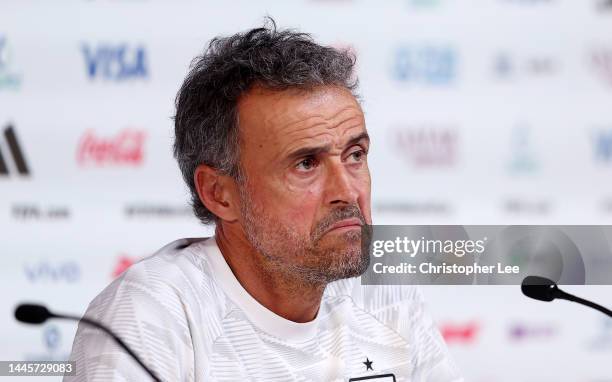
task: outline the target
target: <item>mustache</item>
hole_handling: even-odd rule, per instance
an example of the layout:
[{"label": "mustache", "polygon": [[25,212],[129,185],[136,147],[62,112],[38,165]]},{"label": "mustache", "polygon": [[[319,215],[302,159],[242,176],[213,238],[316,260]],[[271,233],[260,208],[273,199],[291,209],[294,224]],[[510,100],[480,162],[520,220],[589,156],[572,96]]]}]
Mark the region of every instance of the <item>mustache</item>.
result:
[{"label": "mustache", "polygon": [[313,241],[318,240],[331,226],[340,221],[350,218],[356,218],[360,220],[361,225],[366,225],[365,218],[357,205],[350,205],[343,207],[337,208],[333,210],[325,217],[318,223],[312,235]]}]

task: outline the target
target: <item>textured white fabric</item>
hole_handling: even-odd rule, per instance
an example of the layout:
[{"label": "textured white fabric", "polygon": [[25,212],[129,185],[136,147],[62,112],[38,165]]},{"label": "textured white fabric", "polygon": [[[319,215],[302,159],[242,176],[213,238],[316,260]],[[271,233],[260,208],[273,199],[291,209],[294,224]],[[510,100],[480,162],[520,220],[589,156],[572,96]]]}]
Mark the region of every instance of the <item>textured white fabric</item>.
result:
[{"label": "textured white fabric", "polygon": [[[418,288],[409,286],[362,286],[358,278],[337,281],[327,286],[316,319],[307,323],[296,323],[278,316],[257,302],[240,284],[225,261],[213,237],[208,239],[182,239],[169,244],[153,255],[133,265],[96,297],[89,306],[85,315],[105,323],[126,342],[160,378],[167,381],[345,381],[358,377],[393,374],[396,381],[460,381],[458,372],[435,325],[424,309],[423,300]],[[76,363],[77,377],[66,377],[64,381],[149,381],[146,373],[104,333],[80,323],[74,340],[71,357]],[[394,381],[391,376],[366,381]],[[372,370],[367,369],[365,361],[371,361]]]}]

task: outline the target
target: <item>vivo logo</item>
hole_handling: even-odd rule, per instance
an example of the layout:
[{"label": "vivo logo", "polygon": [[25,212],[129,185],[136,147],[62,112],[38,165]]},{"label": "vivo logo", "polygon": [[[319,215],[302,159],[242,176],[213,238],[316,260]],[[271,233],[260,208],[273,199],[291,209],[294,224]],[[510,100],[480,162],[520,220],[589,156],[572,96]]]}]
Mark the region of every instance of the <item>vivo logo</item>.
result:
[{"label": "vivo logo", "polygon": [[81,276],[81,271],[79,265],[73,261],[69,261],[58,263],[53,263],[46,261],[42,261],[35,264],[26,264],[24,267],[24,272],[27,279],[32,283],[41,282],[60,282],[73,283],[79,281]]},{"label": "vivo logo", "polygon": [[141,46],[130,46],[126,44],[110,45],[103,44],[93,47],[84,43],[81,48],[85,63],[88,77],[92,80],[97,78],[112,81],[120,81],[130,79],[144,79],[148,77],[148,72],[147,57],[145,48]]}]

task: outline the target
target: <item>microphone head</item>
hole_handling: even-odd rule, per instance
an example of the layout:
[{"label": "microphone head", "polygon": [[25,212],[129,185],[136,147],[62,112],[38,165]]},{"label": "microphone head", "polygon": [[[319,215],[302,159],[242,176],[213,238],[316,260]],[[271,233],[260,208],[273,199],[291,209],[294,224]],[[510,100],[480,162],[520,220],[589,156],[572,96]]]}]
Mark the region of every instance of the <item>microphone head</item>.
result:
[{"label": "microphone head", "polygon": [[531,298],[543,301],[551,301],[558,297],[558,288],[555,282],[549,279],[543,277],[537,276],[526,276],[521,285],[521,289],[524,295]]},{"label": "microphone head", "polygon": [[31,324],[40,324],[44,322],[49,318],[53,316],[46,307],[41,305],[33,304],[21,304],[16,308],[15,313],[15,317],[18,321]]}]

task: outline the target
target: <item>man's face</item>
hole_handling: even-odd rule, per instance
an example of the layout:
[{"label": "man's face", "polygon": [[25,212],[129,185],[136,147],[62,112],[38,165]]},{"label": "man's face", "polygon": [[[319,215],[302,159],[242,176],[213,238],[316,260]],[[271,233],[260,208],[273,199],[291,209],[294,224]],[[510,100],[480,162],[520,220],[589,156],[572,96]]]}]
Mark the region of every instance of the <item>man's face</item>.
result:
[{"label": "man's face", "polygon": [[241,212],[240,224],[253,247],[265,256],[270,266],[292,278],[300,278],[307,282],[324,283],[339,279],[360,275],[368,266],[368,255],[361,251],[361,224],[371,224],[370,197],[370,175],[367,160],[369,142],[362,110],[350,91],[336,87],[321,87],[306,91],[291,90],[273,91],[256,87],[247,93],[238,103],[240,138],[240,162],[247,181],[240,186]]}]

